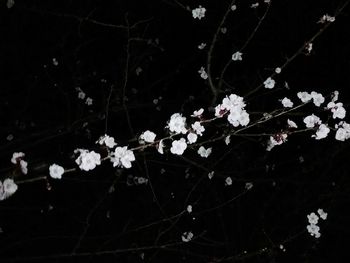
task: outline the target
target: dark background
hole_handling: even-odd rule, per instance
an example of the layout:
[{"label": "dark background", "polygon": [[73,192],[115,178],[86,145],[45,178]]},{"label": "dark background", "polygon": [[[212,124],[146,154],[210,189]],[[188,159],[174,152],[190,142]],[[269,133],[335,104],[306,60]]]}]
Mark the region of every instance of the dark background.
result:
[{"label": "dark background", "polygon": [[[336,141],[333,132],[325,140],[315,141],[308,132],[290,136],[287,143],[269,152],[265,150],[267,137],[234,136],[229,147],[222,142],[213,143],[213,154],[207,159],[201,159],[192,149],[179,158],[169,154],[161,156],[153,149],[136,153],[136,161],[131,170],[120,170],[107,163],[88,173],[78,171],[58,180],[51,179],[22,183],[14,196],[0,203],[0,262],[239,262],[340,262],[350,258],[347,251],[350,232],[349,201],[349,143]],[[73,152],[78,147],[103,152],[94,142],[106,132],[123,145],[138,145],[135,140],[140,133],[148,129],[156,132],[159,138],[166,135],[165,125],[171,114],[180,112],[187,116],[200,107],[209,108],[213,97],[207,82],[199,77],[198,69],[206,64],[206,56],[213,36],[230,1],[174,1],[170,0],[134,1],[17,1],[12,9],[6,9],[6,1],[0,1],[0,180],[13,176],[17,182],[47,175],[49,164],[57,163],[67,168],[75,167]],[[275,0],[262,24],[243,52],[243,61],[230,65],[219,100],[226,94],[235,93],[242,96],[252,91],[324,26],[316,22],[326,13],[332,15],[345,1],[305,1]],[[313,43],[314,48],[310,55],[300,54],[276,78],[276,88],[271,91],[261,89],[247,98],[247,110],[252,122],[265,113],[280,107],[279,99],[287,96],[296,102],[297,91],[319,91],[327,98],[334,89],[340,91],[340,100],[347,106],[350,100],[348,89],[350,83],[349,6]],[[225,34],[220,33],[213,55],[213,77],[215,82],[222,68],[234,52],[244,45],[266,10],[267,5],[261,1],[257,9],[248,8],[254,1],[237,1],[237,10],[229,16],[224,25],[228,29]],[[328,219],[320,224],[321,239],[315,239],[306,232],[307,215],[322,207],[328,214]],[[24,151],[29,165],[29,175],[21,176],[9,161],[14,151]],[[285,128],[286,116],[252,129],[246,133],[273,133]],[[289,117],[302,126],[302,117],[315,112],[327,120],[327,114],[309,106]],[[201,20],[193,19],[187,5],[192,9],[200,5],[207,8],[206,17]],[[208,134],[204,139],[214,138],[226,129],[222,122],[207,128]],[[91,107],[78,99],[76,87],[80,87],[94,101]],[[148,185],[130,185],[130,178],[139,176],[149,178]],[[186,231],[193,231],[195,239],[189,243],[181,243],[181,234]],[[189,205],[193,205],[193,213],[176,216]],[[224,186],[227,175],[233,178],[233,186]],[[202,51],[196,47],[204,41],[208,46]],[[247,181],[254,185],[250,191],[244,191]],[[126,82],[126,102],[123,106],[123,87]],[[216,170],[212,181],[207,178],[208,172]],[[108,104],[108,125],[106,130],[106,110]],[[15,137],[10,142],[6,138],[10,133]],[[287,249],[284,253],[279,247],[281,243]],[[129,31],[124,26],[136,24]],[[136,75],[138,66],[144,71]],[[127,77],[124,72],[128,60]],[[58,65],[52,63],[53,58],[57,59]],[[289,84],[289,89],[284,88],[284,82]],[[129,60],[126,51],[129,42]],[[126,110],[131,118],[128,124]],[[178,242],[172,246],[160,246]]]}]

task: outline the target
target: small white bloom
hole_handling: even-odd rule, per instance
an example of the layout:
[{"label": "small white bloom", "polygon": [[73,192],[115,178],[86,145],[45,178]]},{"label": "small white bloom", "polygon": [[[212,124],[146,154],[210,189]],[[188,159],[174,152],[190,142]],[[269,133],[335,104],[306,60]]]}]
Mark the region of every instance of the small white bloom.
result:
[{"label": "small white bloom", "polygon": [[189,242],[193,237],[194,236],[192,232],[185,232],[181,235],[183,236],[181,237],[183,242]]},{"label": "small white bloom", "polygon": [[241,61],[242,60],[242,56],[244,54],[238,51],[236,52],[232,55],[232,60],[235,61]]},{"label": "small white bloom", "polygon": [[287,141],[287,139],[288,135],[284,133],[278,133],[273,136],[270,136],[269,141],[268,141],[266,150],[269,151],[271,151],[276,145],[280,145],[285,142]]},{"label": "small white bloom", "polygon": [[186,117],[182,117],[182,115],[178,113],[174,113],[171,117],[167,127],[168,127],[171,132],[180,133],[181,133],[185,134],[187,131],[186,127],[185,129],[186,121]]},{"label": "small white bloom", "polygon": [[14,6],[15,2],[14,0],[7,0],[7,1],[6,5],[8,9],[12,8]]},{"label": "small white bloom", "polygon": [[6,199],[12,195],[17,191],[18,187],[15,183],[13,179],[8,178],[4,180],[3,183],[0,180],[0,201]]},{"label": "small white bloom", "polygon": [[253,8],[257,8],[259,5],[259,3],[257,2],[250,5],[252,6],[249,7]]},{"label": "small white bloom", "polygon": [[13,164],[17,164],[21,159],[21,158],[25,156],[26,155],[22,152],[14,152],[12,156],[11,161]]},{"label": "small white bloom", "polygon": [[200,43],[202,44],[198,45],[198,49],[202,50],[206,47],[206,43]]},{"label": "small white bloom", "polygon": [[85,104],[88,104],[86,105],[91,106],[93,102],[92,98],[88,97],[85,102]]},{"label": "small white bloom", "polygon": [[138,76],[142,73],[143,69],[141,67],[137,67],[135,71],[136,75]]},{"label": "small white bloom", "polygon": [[172,154],[181,155],[183,154],[187,147],[187,144],[184,138],[182,138],[178,140],[174,140],[172,143],[172,146],[170,150],[170,151]]},{"label": "small white bloom", "polygon": [[346,114],[346,111],[341,102],[336,103],[332,102],[330,102],[327,104],[327,108],[330,109],[333,114],[333,118],[335,119],[337,118],[341,119],[345,118]]},{"label": "small white bloom", "polygon": [[192,205],[188,205],[186,209],[188,213],[192,213]]},{"label": "small white bloom", "polygon": [[199,76],[205,80],[209,77],[208,76],[206,72],[205,71],[204,67],[201,67],[199,71],[198,69],[198,73],[201,75]]},{"label": "small white bloom", "polygon": [[293,103],[289,98],[285,97],[284,100],[283,98],[281,102],[285,108],[291,108],[293,107]]},{"label": "small white bloom", "polygon": [[312,98],[311,94],[310,94],[306,92],[299,92],[298,91],[297,96],[303,103],[305,103],[309,102]]},{"label": "small white bloom", "polygon": [[212,171],[208,173],[208,178],[211,179],[213,178],[215,172],[213,171]]},{"label": "small white bloom", "polygon": [[275,72],[276,74],[280,74],[281,73],[281,69],[282,68],[279,67],[275,68]]},{"label": "small white bloom", "polygon": [[211,147],[207,149],[205,149],[202,145],[198,150],[197,152],[201,157],[206,158],[211,154],[212,150],[212,148]]},{"label": "small white bloom", "polygon": [[200,21],[200,19],[205,17],[205,15],[206,9],[200,5],[199,6],[199,7],[192,10],[192,14],[193,18],[196,18],[194,19],[198,18]]},{"label": "small white bloom", "polygon": [[298,128],[297,124],[293,121],[288,119],[287,122],[289,127],[292,128]]},{"label": "small white bloom", "polygon": [[318,226],[314,224],[309,224],[311,225],[307,225],[307,229],[311,236],[314,236],[315,238],[319,238],[321,234],[319,232],[320,229],[319,226]]},{"label": "small white bloom", "polygon": [[61,179],[63,174],[64,174],[64,169],[63,167],[56,164],[52,164],[49,168],[49,173],[52,178],[57,179]]},{"label": "small white bloom", "polygon": [[9,134],[6,138],[6,140],[11,141],[12,141],[14,137],[13,134]]},{"label": "small white bloom", "polygon": [[56,58],[54,58],[53,57],[52,62],[54,66],[58,66],[58,62]]},{"label": "small white bloom", "polygon": [[200,122],[196,121],[195,123],[191,125],[192,129],[194,130],[197,135],[202,136],[202,134],[205,130],[204,126],[202,126]]},{"label": "small white bloom", "polygon": [[113,162],[113,167],[117,166],[122,167],[124,167],[128,169],[131,168],[131,162],[135,161],[135,157],[133,151],[127,149],[127,146],[123,146],[125,147],[116,147],[114,153],[112,153],[111,161]]},{"label": "small white bloom", "polygon": [[339,91],[335,90],[332,94],[332,102],[334,102],[338,100],[339,96]]},{"label": "small white bloom", "polygon": [[187,136],[187,137],[189,144],[195,143],[196,142],[198,137],[197,134],[190,132]]},{"label": "small white bloom", "polygon": [[232,185],[232,178],[231,177],[227,177],[225,180],[225,185],[229,186]]},{"label": "small white bloom", "polygon": [[101,155],[93,151],[89,152],[88,150],[79,149],[74,152],[80,152],[80,154],[78,158],[75,161],[81,170],[87,171],[92,170],[96,167],[96,166],[101,164]]},{"label": "small white bloom", "polygon": [[247,190],[251,190],[253,187],[254,186],[253,183],[249,182],[248,181],[245,185],[245,189]]},{"label": "small white bloom", "polygon": [[164,154],[164,145],[163,140],[160,140],[158,146],[157,150],[160,154]]},{"label": "small white bloom", "polygon": [[232,11],[234,11],[238,8],[237,7],[236,5],[232,5],[231,8]]},{"label": "small white bloom", "polygon": [[265,88],[270,89],[274,88],[275,84],[275,80],[270,77],[268,77],[264,82],[264,84],[263,82]]},{"label": "small white bloom", "polygon": [[320,118],[313,114],[311,115],[310,115],[304,118],[303,122],[305,123],[307,128],[314,128],[316,124],[321,124],[321,122]]},{"label": "small white bloom", "polygon": [[191,116],[192,117],[201,117],[204,111],[204,109],[202,108],[198,110],[195,110]]},{"label": "small white bloom", "polygon": [[335,21],[335,17],[333,16],[331,16],[327,14],[326,14],[322,16],[318,22],[319,23],[323,24],[324,23],[329,22],[331,23]]},{"label": "small white bloom", "polygon": [[86,96],[86,95],[83,91],[79,91],[78,96],[78,98],[84,100]]},{"label": "small white bloom", "polygon": [[231,140],[231,139],[230,135],[229,135],[225,137],[225,143],[226,145],[230,144]]},{"label": "small white bloom", "polygon": [[118,144],[114,142],[116,141],[115,140],[114,138],[109,136],[106,133],[105,135],[100,137],[96,143],[99,143],[101,145],[105,144],[108,148],[113,148]]},{"label": "small white bloom", "polygon": [[316,135],[312,135],[313,138],[314,136],[316,140],[319,140],[327,137],[327,136],[330,131],[330,130],[325,124],[321,124],[318,129],[316,133]]},{"label": "small white bloom", "polygon": [[319,217],[313,212],[311,213],[308,215],[307,214],[308,221],[310,224],[314,224],[316,225],[318,223]]},{"label": "small white bloom", "polygon": [[148,130],[144,132],[140,135],[140,140],[148,143],[153,143],[156,137],[156,134],[151,131]]},{"label": "small white bloom", "polygon": [[313,98],[313,104],[314,102],[315,106],[319,107],[325,100],[325,99],[322,94],[312,91],[311,94],[312,100]]},{"label": "small white bloom", "polygon": [[20,167],[23,174],[27,174],[28,172],[28,167],[27,169],[28,163],[26,161],[22,160],[20,160]]},{"label": "small white bloom", "polygon": [[324,212],[324,210],[320,208],[320,209],[317,210],[317,212],[322,220],[326,220],[328,215],[328,213]]}]

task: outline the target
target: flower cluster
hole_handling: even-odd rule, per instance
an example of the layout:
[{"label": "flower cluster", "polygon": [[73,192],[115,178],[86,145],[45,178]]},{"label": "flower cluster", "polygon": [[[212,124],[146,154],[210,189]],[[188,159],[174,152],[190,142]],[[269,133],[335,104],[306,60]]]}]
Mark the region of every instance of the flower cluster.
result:
[{"label": "flower cluster", "polygon": [[313,212],[308,215],[307,214],[308,223],[307,227],[306,227],[311,236],[315,236],[313,237],[318,238],[321,236],[320,230],[320,227],[318,226],[319,218],[323,219],[321,220],[326,220],[328,215],[329,214],[325,213],[323,209],[319,209],[317,210],[318,216],[317,214]]},{"label": "flower cluster", "polygon": [[192,10],[192,14],[193,18],[196,18],[194,19],[198,18],[200,21],[200,19],[205,17],[205,15],[206,9],[200,5],[199,6],[199,7]]},{"label": "flower cluster", "polygon": [[246,104],[243,101],[243,97],[238,96],[235,94],[231,94],[230,96],[226,97],[223,99],[222,104],[217,105],[215,109],[215,116],[217,117],[221,117],[228,112],[227,119],[231,125],[232,124],[234,127],[238,127],[239,125],[243,126],[247,126],[249,124],[250,118],[249,120],[249,115],[244,108],[245,108]]},{"label": "flower cluster", "polygon": [[115,140],[114,138],[109,136],[105,134],[105,135],[102,136],[95,142],[101,145],[104,145],[108,147],[109,148],[113,148],[118,144],[114,142],[116,141]]}]

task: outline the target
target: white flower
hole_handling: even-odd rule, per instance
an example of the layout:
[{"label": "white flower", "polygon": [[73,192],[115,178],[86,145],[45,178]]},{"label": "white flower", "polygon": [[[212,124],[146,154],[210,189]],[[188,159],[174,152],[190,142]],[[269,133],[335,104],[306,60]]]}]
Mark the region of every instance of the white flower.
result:
[{"label": "white flower", "polygon": [[12,195],[17,191],[18,187],[13,180],[13,179],[8,178],[4,180],[3,183],[0,180],[0,201],[6,199]]},{"label": "white flower", "polygon": [[143,69],[141,67],[137,67],[135,71],[136,75],[138,76],[142,73]]},{"label": "white flower", "polygon": [[206,158],[211,154],[212,150],[212,148],[211,147],[207,149],[205,149],[202,145],[198,150],[197,152],[201,157]]},{"label": "white flower", "polygon": [[339,91],[335,90],[332,94],[332,102],[334,102],[338,100],[339,95]]},{"label": "white flower", "polygon": [[336,103],[332,102],[330,102],[327,104],[327,108],[330,109],[333,114],[333,118],[335,119],[337,118],[341,119],[345,118],[346,114],[346,111],[341,102]]},{"label": "white flower", "polygon": [[275,84],[275,80],[270,77],[268,77],[264,82],[264,84],[263,82],[265,88],[270,89],[274,88]]},{"label": "white flower", "polygon": [[277,145],[281,145],[283,143],[287,141],[287,137],[288,135],[284,133],[278,133],[270,137],[268,142],[266,150],[269,151],[271,151],[273,147]]},{"label": "white flower", "polygon": [[257,2],[250,5],[252,6],[249,7],[253,8],[257,8],[259,5],[259,3]]},{"label": "white flower", "polygon": [[14,0],[7,0],[7,1],[6,5],[8,9],[12,8],[14,6],[15,2]]},{"label": "white flower", "polygon": [[325,100],[325,99],[322,94],[312,91],[311,94],[310,94],[313,100],[313,102],[315,105],[315,106],[319,107]]},{"label": "white flower", "polygon": [[314,136],[316,140],[319,140],[327,137],[327,136],[330,131],[330,130],[325,124],[321,124],[318,129],[316,133],[316,135],[312,135],[313,138]]},{"label": "white flower", "polygon": [[232,5],[231,8],[232,11],[234,11],[238,8],[237,7],[236,5]]},{"label": "white flower", "polygon": [[192,213],[192,205],[188,205],[186,209],[188,213]]},{"label": "white flower", "polygon": [[168,127],[171,132],[180,133],[181,133],[185,134],[187,131],[186,127],[185,129],[186,121],[186,117],[182,117],[182,115],[178,113],[174,113],[171,117],[167,127]]},{"label": "white flower", "polygon": [[350,139],[350,133],[349,133],[343,128],[338,128],[336,134],[335,139],[340,141],[344,141],[348,139],[349,137]]},{"label": "white flower", "polygon": [[298,128],[297,124],[293,121],[288,119],[287,122],[289,127],[292,128]]},{"label": "white flower", "polygon": [[200,43],[202,44],[198,45],[198,49],[202,50],[206,47],[206,43]]},{"label": "white flower", "polygon": [[194,236],[192,232],[185,232],[181,235],[183,236],[181,237],[183,242],[189,242],[193,237]]},{"label": "white flower", "polygon": [[205,17],[205,15],[206,9],[200,5],[199,6],[199,7],[192,10],[192,14],[193,18],[196,18],[194,19],[198,18],[199,20],[204,17]]},{"label": "white flower", "polygon": [[331,16],[327,14],[326,14],[322,16],[318,22],[319,23],[323,24],[324,23],[329,22],[331,23],[335,21],[335,17],[333,16]]},{"label": "white flower", "polygon": [[86,105],[91,106],[93,102],[92,98],[88,97],[85,102],[85,104],[88,104]]},{"label": "white flower", "polygon": [[275,68],[275,72],[276,74],[280,74],[281,73],[281,69],[282,68],[279,67]]},{"label": "white flower", "polygon": [[101,145],[105,144],[108,148],[113,148],[118,144],[114,142],[116,141],[115,140],[114,138],[109,136],[106,133],[105,135],[100,137],[96,143],[99,143]]},{"label": "white flower", "polygon": [[226,145],[230,144],[231,141],[230,136],[231,135],[229,135],[225,137],[225,143]]},{"label": "white flower", "polygon": [[211,179],[213,178],[215,172],[213,171],[212,171],[208,173],[208,178]]},{"label": "white flower", "polygon": [[49,173],[52,178],[57,179],[61,179],[63,174],[64,174],[64,168],[56,164],[52,164],[49,168]]},{"label": "white flower", "polygon": [[202,126],[200,122],[196,121],[195,123],[191,125],[192,129],[194,130],[197,135],[202,136],[202,134],[205,130],[204,126]]},{"label": "white flower", "polygon": [[123,146],[125,147],[116,147],[115,151],[112,154],[111,160],[113,163],[113,167],[118,166],[120,167],[131,168],[131,162],[134,161],[135,161],[135,157],[133,151],[127,149],[127,146]]},{"label": "white flower", "polygon": [[22,160],[20,160],[20,167],[23,174],[27,174],[28,172],[28,167],[27,169],[28,163],[26,161]]},{"label": "white flower", "polygon": [[205,81],[208,77],[208,76],[206,72],[205,71],[204,67],[201,67],[200,70],[198,70],[199,75],[200,73],[201,79],[202,77]]},{"label": "white flower", "polygon": [[292,108],[293,107],[293,103],[290,99],[285,97],[286,98],[282,99],[281,103],[282,103],[284,107],[288,108]]},{"label": "white flower", "polygon": [[195,143],[196,142],[198,137],[197,134],[190,132],[187,136],[187,137],[189,144]]},{"label": "white flower", "polygon": [[320,209],[317,210],[317,212],[322,220],[326,220],[328,215],[328,213],[324,212],[324,210],[320,208]]},{"label": "white flower", "polygon": [[171,153],[173,154],[182,155],[186,149],[187,148],[187,144],[184,138],[182,138],[178,140],[175,140],[172,142],[172,146],[170,150]]},{"label": "white flower", "polygon": [[58,66],[58,62],[56,58],[54,58],[53,57],[52,62],[54,66]]},{"label": "white flower", "polygon": [[82,91],[81,90],[78,94],[78,98],[84,100],[86,96],[86,94]]},{"label": "white flower", "polygon": [[311,94],[310,94],[306,92],[299,92],[298,91],[297,96],[303,103],[309,102],[312,98]]},{"label": "white flower", "polygon": [[151,131],[148,130],[144,132],[140,135],[140,140],[145,142],[152,143],[154,142],[156,135],[156,134]]},{"label": "white flower", "polygon": [[251,190],[253,187],[254,186],[253,183],[249,182],[248,181],[245,185],[245,189],[247,190]]},{"label": "white flower", "polygon": [[314,128],[315,126],[315,124],[319,124],[321,123],[320,118],[313,114],[311,115],[310,115],[304,118],[303,122],[305,123],[307,128]]},{"label": "white flower", "polygon": [[17,164],[21,159],[21,158],[25,156],[26,155],[22,152],[14,152],[12,156],[11,161],[13,164]]},{"label": "white flower", "polygon": [[191,116],[192,117],[201,117],[202,113],[203,115],[204,109],[202,108],[198,110],[195,110]]},{"label": "white flower", "polygon": [[227,177],[225,180],[225,185],[229,186],[232,185],[232,178],[231,177]]},{"label": "white flower", "polygon": [[96,166],[101,164],[101,155],[93,151],[89,152],[90,151],[86,150],[79,149],[74,152],[80,152],[80,154],[78,158],[75,161],[81,170],[87,171],[92,170],[96,167]]},{"label": "white flower", "polygon": [[242,56],[244,54],[238,51],[236,52],[232,55],[232,60],[235,61],[241,61],[242,60]]},{"label": "white flower", "polygon": [[158,146],[157,150],[160,154],[164,154],[164,148],[163,150],[164,146],[163,140],[160,140]]},{"label": "white flower", "polygon": [[315,236],[315,238],[318,238],[322,235],[319,232],[320,229],[319,226],[318,226],[314,224],[309,224],[311,225],[307,225],[307,229],[311,236]]},{"label": "white flower", "polygon": [[313,212],[311,213],[308,215],[307,214],[308,221],[310,224],[314,224],[316,225],[318,223],[319,217]]}]

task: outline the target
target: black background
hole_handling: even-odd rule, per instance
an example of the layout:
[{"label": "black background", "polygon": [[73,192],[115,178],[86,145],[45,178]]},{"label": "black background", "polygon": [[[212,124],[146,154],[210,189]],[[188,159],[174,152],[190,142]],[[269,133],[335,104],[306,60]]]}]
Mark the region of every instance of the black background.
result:
[{"label": "black background", "polygon": [[[228,147],[221,141],[212,144],[213,154],[207,159],[202,159],[191,149],[181,158],[170,154],[160,155],[153,149],[136,153],[136,161],[131,170],[115,169],[108,162],[88,173],[81,171],[68,174],[61,180],[50,179],[21,183],[15,195],[0,203],[0,262],[210,262],[340,262],[350,258],[347,254],[349,235],[349,143],[336,141],[333,130],[327,139],[315,141],[309,132],[290,136],[286,144],[276,147],[270,152],[265,151],[267,136],[236,136]],[[6,1],[0,1],[0,162],[1,180],[12,176],[17,182],[48,175],[48,166],[55,162],[68,169],[75,167],[73,152],[78,147],[106,153],[93,142],[106,132],[106,105],[109,105],[107,134],[115,137],[119,144],[135,146],[137,135],[148,129],[156,132],[159,138],[166,135],[166,122],[175,111],[187,116],[200,107],[207,109],[213,99],[207,81],[201,79],[197,71],[206,64],[206,56],[214,34],[230,1],[176,1],[168,0],[138,1],[17,1],[12,9],[6,9]],[[305,1],[275,0],[262,24],[243,52],[243,61],[231,64],[225,76],[225,84],[219,100],[226,94],[234,93],[243,96],[258,86],[324,26],[316,22],[325,14],[334,14],[345,1]],[[261,89],[247,98],[247,110],[253,123],[264,113],[281,107],[279,100],[286,96],[297,102],[296,93],[300,91],[319,91],[329,100],[330,93],[337,89],[345,106],[350,100],[348,89],[350,83],[349,6],[336,19],[313,43],[311,55],[299,54],[276,78],[276,88],[271,91]],[[262,0],[256,9],[249,8],[253,1],[237,1],[237,10],[229,15],[224,25],[228,29],[225,34],[220,33],[213,55],[212,75],[215,80],[233,52],[242,47],[268,7]],[[306,232],[307,215],[322,207],[328,214],[328,219],[320,224],[322,238],[316,239]],[[284,129],[287,116],[250,129],[247,133],[275,133]],[[20,175],[10,161],[14,151],[24,151],[29,165],[29,175]],[[315,112],[326,120],[328,115],[315,107],[307,106],[290,117],[302,126],[302,117]],[[126,105],[131,124],[127,120],[122,98],[127,56],[128,33],[130,41],[126,89]],[[201,20],[193,19],[187,5],[192,9],[200,5],[207,8],[206,16]],[[207,128],[209,139],[219,135],[225,127],[222,122]],[[78,99],[76,87],[80,87],[94,101],[91,107]],[[148,185],[128,185],[128,179],[133,176],[149,177]],[[181,243],[181,234],[192,230],[195,238],[191,243]],[[193,205],[193,213],[167,219],[185,210],[188,204]],[[141,22],[129,30],[106,25],[132,25]],[[224,186],[227,175],[233,178],[233,186]],[[208,46],[202,51],[196,47],[204,41]],[[244,191],[247,181],[254,185],[250,191]],[[209,181],[207,173],[216,170],[214,178]],[[10,133],[15,137],[11,142],[5,139]],[[160,246],[176,242],[180,243],[166,248]],[[135,72],[139,66],[143,70],[138,76]],[[286,249],[285,253],[278,247],[281,243]],[[58,59],[57,67],[52,62],[53,58]],[[116,190],[108,192],[112,184]],[[284,88],[284,82],[289,84],[289,89]],[[330,118],[330,127],[336,123]],[[152,102],[159,98],[157,105]]]}]

